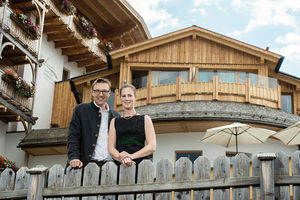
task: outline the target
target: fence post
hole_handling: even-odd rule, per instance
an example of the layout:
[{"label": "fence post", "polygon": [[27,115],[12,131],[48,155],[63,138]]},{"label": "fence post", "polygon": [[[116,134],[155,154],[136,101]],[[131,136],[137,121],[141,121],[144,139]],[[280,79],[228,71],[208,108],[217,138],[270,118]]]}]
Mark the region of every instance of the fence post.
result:
[{"label": "fence post", "polygon": [[47,172],[48,168],[48,167],[41,166],[37,166],[37,167],[30,169],[29,168],[26,172],[30,174],[30,181],[27,196],[27,200],[38,200],[43,199],[42,195],[43,189],[45,185],[45,173]]},{"label": "fence post", "polygon": [[261,161],[260,164],[260,188],[261,200],[274,200],[275,198],[275,196],[274,191],[275,193],[274,184],[274,160],[276,157],[275,153],[262,153],[257,155],[258,159]]}]

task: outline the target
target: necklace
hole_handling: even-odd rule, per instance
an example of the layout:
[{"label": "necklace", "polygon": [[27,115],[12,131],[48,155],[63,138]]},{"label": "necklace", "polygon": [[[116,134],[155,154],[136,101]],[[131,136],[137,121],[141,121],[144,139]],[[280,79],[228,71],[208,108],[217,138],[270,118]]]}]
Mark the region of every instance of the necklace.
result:
[{"label": "necklace", "polygon": [[137,116],[137,112],[136,111],[133,115],[129,116],[124,116],[123,114],[123,118],[127,120],[128,120],[135,116],[136,114]]}]

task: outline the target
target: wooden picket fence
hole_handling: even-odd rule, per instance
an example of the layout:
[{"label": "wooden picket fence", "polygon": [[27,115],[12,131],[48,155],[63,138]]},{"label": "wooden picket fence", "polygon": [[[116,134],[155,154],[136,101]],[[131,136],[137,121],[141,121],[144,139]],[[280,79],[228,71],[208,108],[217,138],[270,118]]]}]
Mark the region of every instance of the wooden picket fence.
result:
[{"label": "wooden picket fence", "polygon": [[[239,154],[234,157],[232,165],[232,174],[230,174],[230,162],[227,157],[221,156],[216,159],[213,164],[213,168],[211,168],[211,162],[205,157],[201,156],[194,163],[194,168],[192,173],[192,164],[190,160],[186,158],[180,158],[175,165],[175,174],[173,174],[174,169],[172,163],[167,159],[160,160],[157,165],[155,170],[152,162],[146,159],[138,165],[137,178],[136,177],[136,166],[125,168],[122,166],[118,167],[112,162],[106,163],[101,169],[94,163],[90,163],[83,169],[74,169],[68,168],[65,174],[63,166],[55,165],[49,169],[40,165],[31,169],[24,167],[18,170],[16,174],[11,169],[6,169],[0,176],[0,199],[23,199],[38,200],[43,199],[54,200],[58,199],[77,200],[94,200],[98,199],[115,200],[150,200],[154,199],[159,200],[185,200],[192,199],[196,200],[209,199],[220,200],[239,199],[243,200],[248,199],[274,199],[287,200],[291,197],[296,200],[300,200],[300,150],[291,155],[290,157],[281,151],[275,154],[260,154],[253,156],[252,161],[245,154]],[[289,157],[291,161],[289,165]]]}]

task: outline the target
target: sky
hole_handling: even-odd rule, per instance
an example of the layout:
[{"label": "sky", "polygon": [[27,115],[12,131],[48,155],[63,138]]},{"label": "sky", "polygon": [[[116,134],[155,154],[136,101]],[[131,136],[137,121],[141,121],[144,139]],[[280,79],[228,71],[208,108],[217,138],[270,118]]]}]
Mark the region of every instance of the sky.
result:
[{"label": "sky", "polygon": [[281,66],[280,71],[300,78],[300,5],[299,0],[126,0],[141,16],[144,20],[150,33],[153,38],[159,36],[195,25],[246,43],[265,49],[269,46],[269,51],[276,53],[285,57]]}]

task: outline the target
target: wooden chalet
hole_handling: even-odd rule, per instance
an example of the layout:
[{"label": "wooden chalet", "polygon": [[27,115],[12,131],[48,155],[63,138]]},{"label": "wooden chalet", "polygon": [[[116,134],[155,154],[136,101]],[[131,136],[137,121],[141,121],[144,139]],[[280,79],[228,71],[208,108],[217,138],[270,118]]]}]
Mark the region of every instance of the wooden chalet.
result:
[{"label": "wooden chalet", "polygon": [[[39,99],[35,99],[33,94],[25,96],[19,87],[19,90],[11,77],[23,78],[24,74],[24,66],[30,65],[31,71],[30,78],[26,77],[25,83],[33,89],[36,85],[36,79],[38,69],[43,67],[44,58],[41,55],[41,48],[46,43],[54,43],[55,49],[61,49],[61,56],[67,56],[69,62],[76,62],[78,68],[84,68],[85,73],[93,73],[105,69],[110,62],[109,50],[123,48],[130,45],[147,40],[151,37],[147,28],[143,20],[126,1],[120,0],[115,1],[105,0],[66,1],[69,7],[67,9],[60,0],[4,0],[0,2],[0,115],[0,120],[5,123],[14,122],[22,122],[25,130],[25,135],[28,135],[32,125],[34,125],[39,116],[32,116],[34,101],[39,101]],[[91,35],[93,32],[88,32],[83,28],[82,20],[86,20],[97,34]],[[70,92],[70,85],[63,89]],[[68,104],[72,107],[75,105],[72,100]],[[9,77],[8,72],[13,74]],[[64,94],[61,98],[65,98]]]},{"label": "wooden chalet", "polygon": [[[73,86],[72,92],[69,87],[69,82],[56,83],[52,117],[52,124],[56,127],[65,128],[65,135],[76,102],[74,96],[82,102],[91,102],[91,84],[97,77],[104,77],[111,80],[113,90],[111,102],[115,110],[122,111],[118,90],[124,83],[133,83],[137,88],[137,99],[136,106],[139,113],[151,115],[157,134],[183,132],[202,132],[210,128],[238,121],[273,130],[279,130],[295,122],[300,119],[300,79],[296,77],[279,72],[284,57],[268,50],[259,48],[196,26],[192,26],[187,28],[125,47],[110,52],[112,67],[82,76],[71,78]],[[41,150],[42,144],[38,148],[25,140],[21,144],[24,150],[36,155],[43,155]],[[58,145],[52,144],[53,151],[47,153],[56,155],[55,148],[65,148],[65,144]],[[57,141],[63,142],[65,138]]]}]

